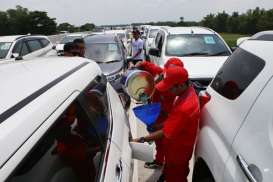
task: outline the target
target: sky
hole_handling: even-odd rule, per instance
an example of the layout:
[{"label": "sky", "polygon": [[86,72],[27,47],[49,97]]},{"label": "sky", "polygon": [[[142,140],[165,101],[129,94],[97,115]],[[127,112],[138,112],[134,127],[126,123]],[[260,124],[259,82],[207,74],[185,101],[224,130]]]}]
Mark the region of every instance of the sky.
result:
[{"label": "sky", "polygon": [[180,17],[184,17],[184,21],[198,21],[208,14],[213,13],[221,12],[225,10],[228,14],[237,11],[241,13],[245,12],[249,9],[253,9],[257,6],[266,9],[273,9],[273,0],[0,0],[0,12],[11,8],[15,8],[16,5],[20,5],[31,10],[35,10],[46,11],[50,17],[56,18],[57,23],[69,22],[70,23],[78,26],[87,23],[93,23],[97,25],[103,25],[126,24],[141,22],[162,21],[178,21]]}]

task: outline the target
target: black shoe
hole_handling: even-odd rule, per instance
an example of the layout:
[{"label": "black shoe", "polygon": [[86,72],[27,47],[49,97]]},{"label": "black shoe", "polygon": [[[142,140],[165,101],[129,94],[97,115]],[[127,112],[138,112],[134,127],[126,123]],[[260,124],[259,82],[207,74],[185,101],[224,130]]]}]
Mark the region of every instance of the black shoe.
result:
[{"label": "black shoe", "polygon": [[157,161],[154,160],[153,162],[146,162],[144,166],[145,168],[152,169],[157,169],[162,167],[163,165],[162,164],[157,162]]}]

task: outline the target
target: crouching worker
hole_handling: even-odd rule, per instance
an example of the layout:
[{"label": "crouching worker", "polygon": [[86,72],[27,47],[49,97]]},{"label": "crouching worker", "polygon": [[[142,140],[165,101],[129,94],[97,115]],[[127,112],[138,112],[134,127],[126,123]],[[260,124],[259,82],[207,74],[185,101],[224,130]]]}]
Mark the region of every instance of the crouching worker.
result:
[{"label": "crouching worker", "polygon": [[160,139],[163,139],[163,145],[165,157],[165,164],[164,168],[163,173],[167,182],[186,182],[189,171],[189,161],[191,158],[193,150],[198,127],[198,123],[200,116],[199,103],[198,98],[193,87],[188,83],[188,74],[186,70],[182,67],[171,67],[166,69],[164,79],[157,84],[155,88],[159,91],[164,92],[168,91],[176,97],[173,102],[173,106],[166,120],[165,120],[163,128],[144,137],[139,138],[132,140],[135,142],[148,142]]}]

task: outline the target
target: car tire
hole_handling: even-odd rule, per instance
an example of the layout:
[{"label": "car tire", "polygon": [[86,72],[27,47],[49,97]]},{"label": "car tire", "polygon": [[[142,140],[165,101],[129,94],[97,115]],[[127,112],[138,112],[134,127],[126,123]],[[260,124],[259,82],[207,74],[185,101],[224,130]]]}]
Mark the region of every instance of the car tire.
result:
[{"label": "car tire", "polygon": [[205,162],[201,159],[198,159],[195,163],[193,173],[192,182],[215,182],[215,181],[212,174],[209,169]]}]

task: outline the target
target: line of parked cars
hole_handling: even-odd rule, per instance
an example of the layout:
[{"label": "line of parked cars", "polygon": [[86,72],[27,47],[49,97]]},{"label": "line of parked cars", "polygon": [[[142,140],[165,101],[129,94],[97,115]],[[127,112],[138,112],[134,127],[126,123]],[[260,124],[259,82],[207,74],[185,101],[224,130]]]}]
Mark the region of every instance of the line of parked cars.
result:
[{"label": "line of parked cars", "polygon": [[[84,38],[86,45],[86,58],[73,57],[69,58],[57,57],[33,58],[50,53],[54,47],[47,37],[30,35],[24,36],[0,38],[0,54],[2,58],[21,60],[0,65],[1,82],[0,107],[0,144],[6,148],[0,149],[0,180],[13,182],[22,181],[80,181],[79,176],[83,176],[93,181],[120,181],[127,182],[132,180],[133,168],[133,158],[143,160],[152,159],[152,152],[147,144],[132,145],[129,141],[130,135],[130,127],[124,107],[124,101],[121,97],[117,84],[126,68],[127,54],[125,44],[117,33],[108,33],[95,33],[88,35],[78,35]],[[232,181],[249,181],[254,182],[271,181],[273,167],[270,158],[272,151],[272,110],[271,94],[273,87],[272,79],[273,75],[271,62],[273,46],[273,31],[259,33],[251,37],[242,39],[238,48],[233,53],[221,37],[215,31],[202,27],[182,27],[176,28],[151,26],[146,36],[147,49],[151,61],[161,66],[170,57],[180,57],[189,71],[191,80],[198,91],[206,89],[200,93],[200,98],[205,96],[208,102],[203,107],[199,135],[196,146],[193,182]],[[68,124],[63,121],[76,107],[77,113],[74,121]],[[71,154],[66,151],[70,144],[80,146],[70,148],[79,158],[66,158]],[[67,35],[67,39],[73,40],[72,35]],[[98,112],[101,120],[96,120]],[[71,148],[80,148],[76,152]]]}]

